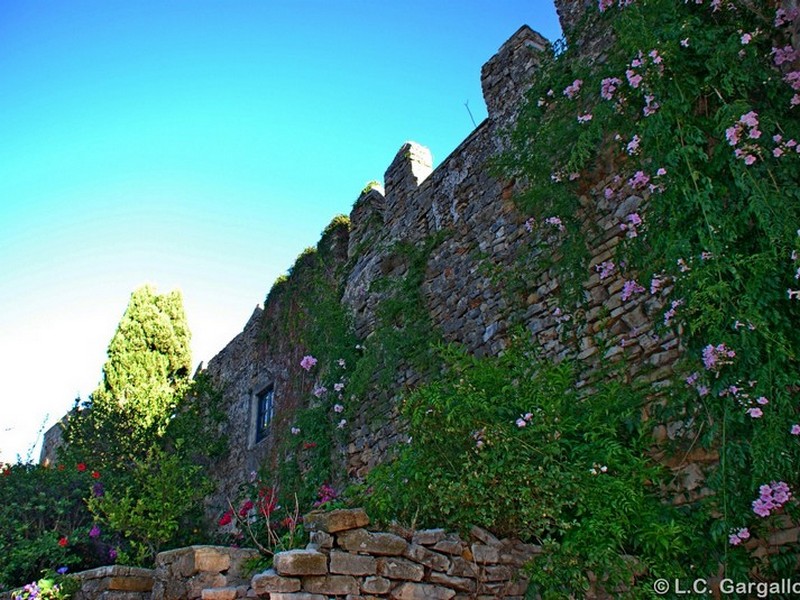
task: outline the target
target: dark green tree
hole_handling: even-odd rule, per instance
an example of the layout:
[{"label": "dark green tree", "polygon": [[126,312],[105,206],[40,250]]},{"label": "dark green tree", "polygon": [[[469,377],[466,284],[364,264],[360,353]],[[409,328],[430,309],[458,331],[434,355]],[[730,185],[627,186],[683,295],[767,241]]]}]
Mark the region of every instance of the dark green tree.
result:
[{"label": "dark green tree", "polygon": [[124,469],[147,455],[156,441],[162,438],[181,398],[187,391],[191,361],[190,336],[180,292],[159,295],[148,285],[134,291],[126,310],[110,343],[101,383],[87,402],[77,408],[67,428],[67,440],[71,450],[78,458],[104,470]]},{"label": "dark green tree", "polygon": [[[190,382],[190,336],[179,291],[159,296],[149,285],[135,290],[110,344],[101,382],[88,401],[76,406],[68,421],[65,432],[66,445],[62,452],[63,462],[85,463],[102,478],[103,494],[93,494],[88,503],[90,511],[120,546],[118,558],[128,563],[146,564],[162,548],[196,542],[201,534],[202,498],[212,489],[203,469],[208,454],[222,452],[216,396],[205,381]],[[191,442],[198,439],[205,440],[201,453]]]}]

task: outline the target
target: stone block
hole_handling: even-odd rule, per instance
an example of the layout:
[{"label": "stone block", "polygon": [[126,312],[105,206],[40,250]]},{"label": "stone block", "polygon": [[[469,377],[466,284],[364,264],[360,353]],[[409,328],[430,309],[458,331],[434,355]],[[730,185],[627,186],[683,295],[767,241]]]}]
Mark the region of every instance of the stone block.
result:
[{"label": "stone block", "polygon": [[217,588],[203,589],[201,593],[201,600],[236,600],[238,592],[237,587],[223,587],[221,588]]},{"label": "stone block", "polygon": [[432,546],[433,550],[447,554],[454,555],[461,555],[464,548],[463,542],[458,538],[451,535],[446,538],[441,540]]},{"label": "stone block", "polygon": [[327,596],[319,594],[303,592],[291,592],[289,593],[277,592],[270,594],[269,599],[272,600],[328,600]]},{"label": "stone block", "polygon": [[348,552],[332,551],[330,555],[330,572],[335,574],[354,575],[375,575],[377,572],[377,566],[376,559],[371,556],[354,554]]},{"label": "stone block", "polygon": [[327,574],[327,557],[322,553],[312,550],[297,549],[281,552],[275,554],[273,564],[277,573],[281,575],[323,575]]},{"label": "stone block", "polygon": [[346,575],[328,575],[324,576],[303,577],[303,588],[305,592],[338,596],[350,594],[357,594],[360,590],[358,582],[354,577]]},{"label": "stone block", "polygon": [[362,528],[369,524],[369,518],[363,509],[358,508],[354,509],[338,509],[330,511],[314,511],[304,516],[304,524],[307,529],[311,531],[321,531],[327,533],[333,533],[353,529]]},{"label": "stone block", "polygon": [[432,583],[445,586],[461,592],[474,593],[477,587],[476,580],[465,577],[450,576],[443,573],[435,572],[436,571],[430,573],[426,580]]},{"label": "stone block", "polygon": [[377,568],[378,574],[389,579],[393,579],[411,581],[422,581],[425,571],[423,566],[405,559],[394,557],[380,557],[377,562]]},{"label": "stone block", "polygon": [[453,590],[431,584],[427,584],[406,582],[394,589],[391,593],[390,598],[397,600],[450,600],[457,593]]},{"label": "stone block", "polygon": [[254,575],[251,582],[251,586],[257,595],[267,595],[274,592],[293,592],[301,590],[301,583],[300,579],[280,576],[273,568],[262,573]]},{"label": "stone block", "polygon": [[447,556],[433,551],[421,545],[412,543],[405,551],[404,556],[429,568],[440,571],[445,572],[450,568],[451,561]]},{"label": "stone block", "polygon": [[396,535],[388,533],[377,533],[369,532],[363,529],[355,529],[342,532],[337,536],[337,540],[340,546],[346,550],[352,552],[379,555],[402,555],[408,545],[404,539]]},{"label": "stone block", "polygon": [[433,545],[445,538],[446,534],[444,529],[439,528],[437,529],[430,529],[415,531],[412,538],[412,544],[429,545]]},{"label": "stone block", "polygon": [[475,562],[484,564],[487,563],[498,563],[500,559],[500,554],[497,547],[477,543],[471,545],[471,552]]},{"label": "stone block", "polygon": [[313,531],[309,533],[309,538],[310,542],[315,544],[321,549],[328,550],[333,548],[334,542],[334,537],[328,533],[321,531]]},{"label": "stone block", "polygon": [[385,578],[378,576],[371,576],[365,578],[361,585],[361,591],[367,594],[387,594],[391,587],[391,581]]},{"label": "stone block", "polygon": [[448,575],[460,577],[464,577],[477,578],[478,574],[478,569],[475,564],[466,560],[461,557],[454,557],[450,568],[447,573]]}]

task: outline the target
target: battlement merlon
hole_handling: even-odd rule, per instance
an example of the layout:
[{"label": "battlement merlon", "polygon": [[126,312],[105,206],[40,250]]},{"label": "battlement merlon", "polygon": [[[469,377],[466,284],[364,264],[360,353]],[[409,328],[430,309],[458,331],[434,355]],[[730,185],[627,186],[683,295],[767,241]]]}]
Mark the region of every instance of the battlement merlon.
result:
[{"label": "battlement merlon", "polygon": [[509,38],[492,58],[484,64],[481,70],[481,81],[484,98],[490,120],[503,125],[509,124],[515,119],[526,93],[530,87],[533,75],[541,60],[541,54],[551,44],[546,38],[526,25],[524,25]]}]

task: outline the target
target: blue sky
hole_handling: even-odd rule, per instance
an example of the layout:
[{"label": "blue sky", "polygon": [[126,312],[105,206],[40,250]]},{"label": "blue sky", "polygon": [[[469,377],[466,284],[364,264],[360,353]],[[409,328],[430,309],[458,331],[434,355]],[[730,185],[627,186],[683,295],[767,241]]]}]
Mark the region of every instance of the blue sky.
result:
[{"label": "blue sky", "polygon": [[398,149],[408,139],[430,147],[437,165],[474,129],[464,102],[479,123],[486,115],[480,87],[480,67],[525,22],[551,40],[561,35],[550,0],[465,0],[458,2],[295,1],[52,1],[5,0],[0,6],[0,371],[3,380],[0,419],[0,460],[25,459],[42,426],[48,426],[70,408],[76,396],[86,397],[98,384],[107,346],[133,289],[149,282],[163,292],[181,289],[192,331],[194,362],[207,361],[239,332],[278,275],[285,272],[304,247],[315,244],[324,226],[338,213],[348,213],[364,183],[381,177]]}]

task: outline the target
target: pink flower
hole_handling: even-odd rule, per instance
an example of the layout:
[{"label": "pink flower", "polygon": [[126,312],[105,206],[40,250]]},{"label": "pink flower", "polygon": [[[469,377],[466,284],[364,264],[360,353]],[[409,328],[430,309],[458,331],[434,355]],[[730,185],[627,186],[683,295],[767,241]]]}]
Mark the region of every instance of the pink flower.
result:
[{"label": "pink flower", "polygon": [[317,386],[313,389],[312,393],[315,397],[320,398],[325,395],[328,391],[326,387],[322,386]]},{"label": "pink flower", "polygon": [[563,92],[564,95],[571,99],[580,91],[583,81],[579,79],[575,79],[573,83],[566,87]]},{"label": "pink flower", "polygon": [[759,405],[765,405],[769,403],[768,399],[766,397],[762,396],[761,396],[757,398],[756,401]]},{"label": "pink flower", "polygon": [[100,527],[96,524],[94,524],[90,530],[89,533],[89,537],[93,539],[100,537],[101,533]]},{"label": "pink flower", "polygon": [[345,385],[345,384],[340,382],[335,384],[334,385],[333,387],[335,392],[340,392],[344,389]]},{"label": "pink flower", "polygon": [[791,435],[800,436],[800,424],[794,424],[791,426],[790,433]]},{"label": "pink flower", "polygon": [[598,8],[599,12],[603,13],[604,12],[612,6],[613,6],[613,0],[598,0]]},{"label": "pink flower", "polygon": [[309,371],[318,363],[317,359],[310,355],[306,355],[301,359],[300,365],[304,370]]},{"label": "pink flower", "polygon": [[755,407],[747,410],[746,412],[751,418],[755,419],[760,418],[763,416],[763,411],[759,408]]},{"label": "pink flower", "polygon": [[709,344],[704,348],[702,353],[704,366],[708,370],[718,371],[723,365],[731,363],[731,359],[736,356],[735,351],[731,350],[723,343],[716,346]]},{"label": "pink flower", "polygon": [[347,423],[347,420],[345,419],[341,419],[337,425],[337,429],[344,429]]},{"label": "pink flower", "polygon": [[557,228],[560,231],[565,231],[565,228],[560,217],[554,216],[545,219],[544,222],[547,224]]},{"label": "pink flower", "polygon": [[683,47],[689,47],[689,37],[685,38],[680,41],[680,45]]},{"label": "pink flower", "polygon": [[521,417],[515,421],[515,423],[518,428],[522,428],[526,426],[527,425],[527,421],[523,420],[525,419]]},{"label": "pink flower", "polygon": [[610,276],[613,272],[615,268],[615,263],[612,261],[605,261],[600,264],[595,266],[595,270],[599,272],[601,281],[602,280]]},{"label": "pink flower", "polygon": [[631,69],[627,69],[626,72],[626,77],[628,81],[629,85],[635,89],[639,87],[643,79],[643,77]]},{"label": "pink flower", "polygon": [[587,113],[583,115],[578,115],[577,120],[579,124],[584,124],[592,120],[593,116],[591,113]]},{"label": "pink flower", "polygon": [[614,94],[617,89],[622,83],[620,79],[616,77],[609,77],[611,78],[606,78],[601,81],[601,98],[608,100],[612,100]]},{"label": "pink flower", "polygon": [[646,290],[634,280],[626,280],[623,286],[623,290],[621,296],[622,302],[626,301],[635,294],[640,294]]},{"label": "pink flower", "polygon": [[344,410],[344,406],[340,404],[335,404],[333,408],[334,412],[339,413],[343,412]]},{"label": "pink flower", "polygon": [[628,184],[635,189],[642,189],[646,187],[650,180],[650,177],[641,170],[635,173],[633,177],[628,180]]},{"label": "pink flower", "polygon": [[292,435],[298,435],[301,431],[301,429],[296,427],[292,427],[291,430],[290,429]]},{"label": "pink flower", "polygon": [[693,372],[693,373],[685,378],[685,381],[687,385],[692,386],[695,384],[699,377],[699,373],[697,372]]},{"label": "pink flower", "polygon": [[741,42],[744,46],[745,45],[749,44],[752,39],[752,35],[749,33],[744,33],[741,37]]},{"label": "pink flower", "polygon": [[633,155],[637,153],[639,149],[639,147],[641,140],[638,135],[634,135],[632,139],[627,143],[626,150],[629,155]]}]

